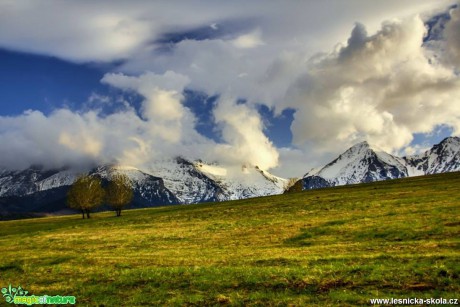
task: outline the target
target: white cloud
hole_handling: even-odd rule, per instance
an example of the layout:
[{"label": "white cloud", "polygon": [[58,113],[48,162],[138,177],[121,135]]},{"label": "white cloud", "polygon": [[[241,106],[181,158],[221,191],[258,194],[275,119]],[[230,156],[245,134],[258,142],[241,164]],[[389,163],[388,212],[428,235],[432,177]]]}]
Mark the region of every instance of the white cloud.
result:
[{"label": "white cloud", "polygon": [[169,71],[163,75],[159,75],[149,72],[137,77],[120,74],[106,74],[102,80],[102,82],[121,89],[135,91],[144,97],[142,109],[142,115],[148,122],[152,135],[158,136],[164,140],[173,143],[177,143],[181,141],[184,131],[194,131],[194,116],[191,111],[182,105],[183,96],[182,93],[186,84],[190,81],[185,76]]},{"label": "white cloud", "polygon": [[[0,162],[2,167],[17,169],[25,168],[33,164],[40,164],[50,168],[58,167],[87,165],[95,163],[112,163],[116,162],[139,167],[156,160],[181,154],[187,146],[184,139],[171,139],[171,131],[165,131],[165,127],[155,125],[152,121],[141,119],[132,108],[105,116],[93,111],[78,113],[65,109],[59,109],[47,116],[37,111],[30,111],[15,117],[0,117],[0,143],[9,145],[0,147],[0,154],[2,158]],[[205,141],[201,142],[199,136],[194,135],[195,130],[187,132],[187,137],[197,137],[191,141],[204,150],[208,146]]]},{"label": "white cloud", "polygon": [[[106,128],[106,123],[114,119],[110,117],[102,119],[94,112],[89,112],[82,114],[77,114],[65,109],[60,109],[47,116],[37,111],[28,111],[18,117],[0,117],[0,139],[3,144],[9,144],[0,148],[2,166],[10,168],[23,168],[35,164],[60,167],[69,164],[89,163],[99,158],[102,152],[107,150],[104,146],[104,139],[110,140],[111,131]],[[125,113],[125,122],[133,123],[129,113]],[[121,152],[112,152],[115,158]]]},{"label": "white cloud", "polygon": [[263,132],[263,124],[259,114],[246,105],[242,104],[237,104],[234,99],[223,97],[214,110],[214,114],[216,122],[221,128],[223,139],[227,142],[224,145],[220,144],[216,147],[216,152],[219,159],[232,164],[248,163],[254,166],[257,166],[263,169],[269,169],[278,165],[278,153],[276,149]]},{"label": "white cloud", "polygon": [[264,43],[261,37],[261,33],[260,30],[256,30],[252,32],[242,35],[239,36],[232,41],[233,45],[238,48],[244,49],[249,48],[254,48],[259,46],[264,45]]},{"label": "white cloud", "polygon": [[309,147],[326,151],[336,151],[338,147],[343,149],[361,140],[365,139],[388,151],[395,151],[410,143],[414,133],[428,133],[441,124],[448,124],[458,130],[460,126],[460,83],[458,77],[450,70],[438,64],[432,64],[428,61],[422,44],[426,29],[420,17],[413,17],[402,22],[396,21],[384,23],[381,30],[369,36],[362,25],[356,25],[346,45],[337,49],[331,53],[314,59],[305,68],[306,73],[300,77],[292,87],[284,105],[297,109],[292,127],[294,141],[298,146]]},{"label": "white cloud", "polygon": [[309,169],[311,165],[320,164],[317,162],[324,162],[322,161],[312,161],[310,156],[309,159],[303,150],[292,148],[283,148],[278,148],[279,156],[279,163],[276,167],[271,170],[272,173],[285,178],[292,178],[296,177],[299,178],[303,176]]},{"label": "white cloud", "polygon": [[129,7],[120,3],[114,5],[108,10],[104,10],[100,4],[85,2],[66,2],[44,0],[46,1],[3,1],[0,5],[1,16],[0,21],[0,44],[6,48],[54,56],[79,62],[94,61],[108,62],[117,59],[127,58],[134,50],[147,41],[152,34],[153,29],[151,23],[141,18],[139,8]]},{"label": "white cloud", "polygon": [[417,144],[413,146],[411,146],[409,145],[402,149],[403,150],[399,152],[399,156],[410,156],[420,154],[428,150],[432,147],[432,144]]}]

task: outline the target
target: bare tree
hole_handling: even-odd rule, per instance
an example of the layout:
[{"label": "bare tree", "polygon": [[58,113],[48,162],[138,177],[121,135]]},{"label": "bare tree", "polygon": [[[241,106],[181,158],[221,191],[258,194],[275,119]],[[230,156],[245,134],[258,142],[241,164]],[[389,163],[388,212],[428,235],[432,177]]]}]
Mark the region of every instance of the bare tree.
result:
[{"label": "bare tree", "polygon": [[67,197],[67,203],[70,208],[81,210],[83,220],[85,217],[85,213],[87,218],[90,218],[90,213],[92,209],[102,204],[105,196],[105,192],[102,186],[100,178],[91,176],[79,176],[73,184],[68,192]]},{"label": "bare tree", "polygon": [[132,183],[130,179],[126,175],[122,174],[113,174],[107,187],[106,198],[106,203],[110,205],[114,208],[116,212],[116,216],[121,216],[121,212],[124,206],[131,202],[133,198],[133,194]]}]

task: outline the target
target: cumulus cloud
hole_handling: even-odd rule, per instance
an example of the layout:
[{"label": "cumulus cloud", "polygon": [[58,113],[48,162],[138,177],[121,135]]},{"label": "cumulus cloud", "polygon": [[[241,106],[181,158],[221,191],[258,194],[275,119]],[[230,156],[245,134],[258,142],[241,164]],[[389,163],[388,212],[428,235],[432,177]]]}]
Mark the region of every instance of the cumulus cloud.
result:
[{"label": "cumulus cloud", "polygon": [[216,107],[213,112],[215,117],[216,123],[221,126],[222,138],[226,141],[226,145],[217,145],[216,152],[218,157],[226,162],[241,165],[242,161],[264,169],[269,169],[278,165],[278,153],[271,141],[267,138],[263,132],[263,124],[259,114],[246,105],[242,104],[237,104],[234,99],[224,97]]},{"label": "cumulus cloud", "polygon": [[386,22],[378,32],[369,36],[361,23],[355,26],[346,45],[338,48],[329,54],[312,58],[305,68],[306,73],[301,76],[290,89],[286,101],[286,105],[297,109],[292,127],[294,142],[300,146],[309,146],[326,151],[333,151],[339,146],[343,148],[365,139],[388,151],[394,151],[407,145],[411,142],[414,133],[428,133],[441,124],[447,124],[455,128],[456,133],[460,133],[460,83],[456,74],[442,65],[430,63],[422,45],[426,30],[423,22],[419,16],[401,21]]},{"label": "cumulus cloud", "polygon": [[158,136],[164,140],[173,143],[179,142],[183,137],[184,132],[194,131],[194,116],[190,110],[182,105],[183,96],[182,93],[189,79],[185,76],[169,71],[163,75],[159,75],[149,72],[136,77],[122,74],[106,74],[102,80],[102,82],[121,89],[126,90],[134,91],[144,97],[142,109],[142,115],[147,120],[152,135]]},{"label": "cumulus cloud", "polygon": [[[65,109],[59,109],[47,116],[38,111],[28,111],[17,117],[0,117],[0,142],[7,145],[0,147],[0,166],[15,169],[28,168],[31,164],[42,165],[48,168],[90,166],[101,163],[119,163],[133,166],[142,167],[154,161],[179,155],[188,151],[193,159],[212,148],[212,143],[199,136],[195,130],[187,131],[186,135],[182,134],[178,136],[164,127],[149,119],[140,118],[135,109],[131,108],[105,116],[95,111],[80,113]],[[191,144],[198,147],[190,148]]]},{"label": "cumulus cloud", "polygon": [[[189,80],[182,75],[170,72],[160,75],[149,72],[139,76],[131,76],[118,73],[105,75],[102,82],[125,91],[132,91],[144,97],[140,113],[129,105],[108,115],[96,110],[77,112],[66,109],[57,109],[48,116],[38,111],[28,111],[19,116],[11,117],[0,116],[0,142],[8,145],[0,147],[0,166],[15,169],[27,168],[32,164],[43,165],[48,168],[89,166],[102,163],[118,163],[142,168],[163,159],[178,156],[183,156],[190,159],[200,159],[219,162],[226,166],[239,168],[243,165],[256,165],[264,169],[275,167],[278,162],[277,150],[264,134],[262,121],[257,111],[245,104],[237,104],[235,99],[221,98],[213,111],[216,123],[222,134],[223,143],[217,143],[199,134],[195,128],[196,120],[192,111],[183,105],[183,91]],[[90,98],[95,99],[93,94]]]},{"label": "cumulus cloud", "polygon": [[26,168],[32,164],[43,165],[47,167],[61,167],[69,165],[77,166],[82,164],[89,165],[95,162],[111,162],[117,158],[122,159],[125,152],[133,149],[133,144],[124,136],[135,132],[134,126],[143,126],[132,110],[102,118],[96,113],[91,111],[83,114],[75,113],[65,109],[59,109],[47,116],[38,111],[28,111],[17,117],[0,117],[0,141],[6,146],[1,146],[0,151],[2,157],[1,162],[3,167],[17,169]]}]

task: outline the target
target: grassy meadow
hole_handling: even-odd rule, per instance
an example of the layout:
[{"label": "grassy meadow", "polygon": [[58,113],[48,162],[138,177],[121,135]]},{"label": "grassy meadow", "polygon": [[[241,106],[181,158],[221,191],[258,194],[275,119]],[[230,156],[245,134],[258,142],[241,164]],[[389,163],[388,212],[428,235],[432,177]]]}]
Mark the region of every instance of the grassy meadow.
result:
[{"label": "grassy meadow", "polygon": [[[77,215],[0,222],[0,287],[19,286],[36,295],[75,295],[78,306],[153,306],[157,305],[188,306],[240,305],[255,306],[342,306],[369,305],[370,298],[431,298],[460,298],[460,173],[445,174],[318,190],[229,202],[123,211],[121,217],[116,217],[114,212],[94,213],[89,221]],[[6,304],[0,295],[0,305]]]}]

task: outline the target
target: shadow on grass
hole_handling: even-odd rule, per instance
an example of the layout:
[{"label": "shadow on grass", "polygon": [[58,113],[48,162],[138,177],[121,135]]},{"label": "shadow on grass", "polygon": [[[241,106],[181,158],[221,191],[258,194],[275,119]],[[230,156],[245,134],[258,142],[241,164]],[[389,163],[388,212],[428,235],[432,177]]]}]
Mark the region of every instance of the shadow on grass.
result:
[{"label": "shadow on grass", "polygon": [[301,229],[301,233],[285,240],[284,243],[290,246],[310,246],[314,243],[309,239],[312,239],[331,234],[336,231],[331,227],[345,225],[352,220],[334,220],[326,222],[319,226],[312,227],[306,228]]},{"label": "shadow on grass", "polygon": [[25,272],[22,266],[23,265],[22,262],[16,261],[14,261],[3,265],[0,265],[0,272],[15,271],[21,273]]}]

